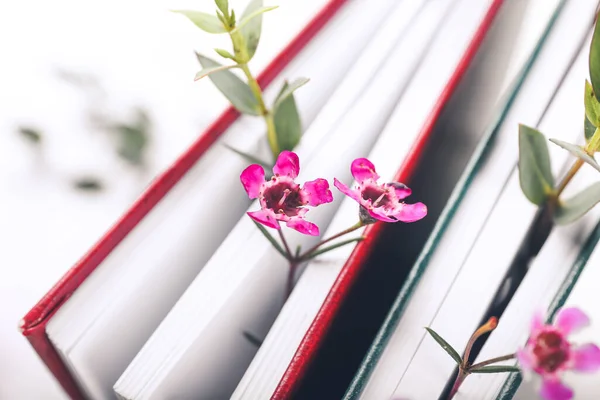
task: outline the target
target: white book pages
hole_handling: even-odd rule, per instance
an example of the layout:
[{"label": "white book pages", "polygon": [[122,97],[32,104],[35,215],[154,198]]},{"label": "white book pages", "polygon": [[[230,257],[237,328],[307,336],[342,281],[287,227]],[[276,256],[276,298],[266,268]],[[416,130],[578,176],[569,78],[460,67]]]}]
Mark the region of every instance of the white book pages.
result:
[{"label": "white book pages", "polygon": [[[521,191],[517,166],[512,164],[514,168],[499,198],[457,274],[444,290],[445,298],[435,311],[433,318],[423,326],[430,327],[456,348],[463,349],[471,335],[477,328],[503,279],[536,214],[537,207],[530,203]],[[418,347],[394,392],[394,396],[416,398],[435,398],[441,394],[456,364],[423,329]],[[583,112],[579,102],[573,101],[575,93],[580,93],[585,69],[571,69],[539,125],[539,129],[550,137],[572,142],[581,134]],[[555,177],[565,170],[565,163],[569,157],[567,152],[557,146],[549,146]],[[517,128],[513,125],[514,133],[512,140],[517,144]],[[581,55],[587,58],[587,48]],[[426,374],[429,378],[426,383],[423,378]]]},{"label": "white book pages", "polygon": [[[432,45],[418,72],[415,76],[369,156],[376,166],[382,181],[392,181],[399,164],[409,152],[411,144],[416,138],[444,87],[462,56],[490,3],[482,1],[479,7],[474,7],[465,0],[456,4],[440,29],[440,35]],[[349,245],[324,254],[308,265],[233,395],[231,399],[256,399],[269,398],[283,375],[299,344],[320,308],[338,274],[353,250],[353,246]],[[358,206],[352,199],[345,199],[324,236],[328,237],[346,228],[356,220]],[[460,117],[471,121],[464,121],[464,126],[480,126],[486,122],[478,121],[485,113],[467,112]],[[482,94],[489,104],[494,104],[494,92]],[[396,15],[390,15],[388,23],[395,23]],[[473,91],[486,92],[485,88],[480,86]],[[404,9],[398,9],[397,14],[403,13]],[[355,235],[359,235],[363,231],[357,231]],[[404,132],[401,137],[397,132]]]},{"label": "white book pages", "polygon": [[[150,339],[116,384],[115,391],[125,399],[157,399],[172,397],[226,398],[230,396],[257,349],[244,338],[242,334],[246,330],[259,337],[264,337],[282,305],[287,271],[287,262],[274,250],[247,216],[241,220]],[[346,181],[350,181],[349,164],[356,158],[368,154],[437,32],[437,22],[444,17],[445,8],[432,8],[422,15],[388,55],[357,102],[348,110],[325,141],[321,142],[312,163],[302,171],[298,182],[323,176],[330,181],[335,177]],[[318,208],[309,213],[309,220],[318,224],[322,230],[326,228],[342,198],[342,194],[336,193],[333,204]],[[286,230],[291,249],[299,245],[305,248],[316,243],[316,238],[294,234]],[[431,4],[448,5],[448,0],[436,1]],[[255,204],[250,210],[259,209]]]},{"label": "white book pages", "polygon": [[[112,386],[125,368],[244,212],[250,203],[237,178],[248,162],[222,146],[225,142],[245,152],[253,153],[264,148],[264,122],[257,118],[242,117],[202,158],[194,167],[126,238],[61,308],[48,325],[48,335],[92,398],[108,398],[113,396]],[[376,22],[386,15],[386,7],[373,8],[364,0],[355,0],[342,9],[290,64],[265,94],[271,101],[277,93],[284,79],[306,75],[313,80],[295,94],[305,127],[310,125],[369,40],[376,27],[366,27],[358,32],[355,28],[365,16]],[[307,142],[319,142],[327,132],[319,130],[304,137]],[[298,21],[287,34],[292,37],[309,21]],[[339,44],[349,39],[354,45],[347,48]],[[304,161],[311,155],[300,151]]]},{"label": "white book pages", "polygon": [[[519,122],[535,126],[543,114],[547,103],[551,99],[562,76],[568,68],[579,46],[574,39],[579,34],[582,39],[585,33],[583,27],[577,32],[573,31],[573,23],[586,13],[581,7],[568,5],[553,30],[532,69],[514,101],[483,161],[439,242],[432,248],[433,243],[426,244],[427,258],[420,257],[421,263],[428,259],[422,276],[394,332],[381,355],[361,397],[365,399],[391,397],[406,371],[424,336],[423,327],[430,325],[468,254],[472,245],[477,238],[517,161],[518,153],[516,128]],[[443,386],[448,376],[437,377]],[[564,32],[572,32],[567,41]],[[453,198],[463,194],[455,191]]]},{"label": "white book pages", "polygon": [[[535,312],[548,309],[554,297],[578,256],[582,246],[594,228],[600,214],[600,210],[595,208],[583,218],[568,226],[556,226],[539,254],[535,259],[517,291],[500,319],[499,325],[492,333],[477,358],[477,362],[513,352],[524,344],[529,334],[530,322]],[[574,68],[573,79],[566,83],[565,93],[561,94],[560,104],[550,110],[554,115],[548,117],[548,123],[544,122],[544,126],[553,125],[552,131],[546,134],[551,135],[558,131],[571,133],[571,142],[583,143],[583,128],[580,116],[584,114],[584,107],[581,102],[573,101],[581,96],[581,87],[587,75],[587,48],[584,48]],[[495,399],[508,374],[474,374],[465,381],[455,398],[463,400]],[[567,198],[585,188],[592,182],[597,181],[598,172],[586,164],[569,185],[563,196]],[[572,165],[574,158],[569,158],[565,167]]]},{"label": "white book pages", "polygon": [[[589,326],[569,336],[569,340],[576,344],[593,343],[598,344],[600,335],[600,309],[598,305],[598,283],[600,279],[600,246],[597,245],[587,262],[585,267],[565,303],[564,307],[578,307],[587,314],[591,322]],[[562,379],[563,383],[575,391],[574,400],[581,400],[596,399],[600,390],[600,380],[597,373],[581,373],[567,372]],[[522,383],[512,399],[516,400],[527,400],[539,397],[540,378],[534,375],[531,379]],[[589,220],[598,221],[599,212],[595,209],[592,215],[584,217]],[[587,180],[587,184],[598,179],[591,178]],[[526,336],[522,336],[521,344],[525,343]],[[563,267],[568,268],[566,262]]]}]

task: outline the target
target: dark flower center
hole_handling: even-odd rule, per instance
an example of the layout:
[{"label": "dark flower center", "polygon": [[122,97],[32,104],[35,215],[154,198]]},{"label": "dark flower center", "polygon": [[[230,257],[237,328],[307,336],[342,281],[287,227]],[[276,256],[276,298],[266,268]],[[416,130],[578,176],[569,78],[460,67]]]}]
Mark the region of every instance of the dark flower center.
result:
[{"label": "dark flower center", "polygon": [[544,370],[551,373],[555,371],[568,360],[569,343],[563,339],[562,335],[553,331],[540,333],[536,339],[535,345],[533,351],[538,361],[538,366]]},{"label": "dark flower center", "polygon": [[366,186],[362,192],[361,195],[364,200],[371,200],[371,204],[375,207],[379,207],[388,205],[390,203],[389,194],[387,190],[382,188],[378,186]]},{"label": "dark flower center", "polygon": [[299,186],[292,182],[283,182],[279,181],[271,186],[267,187],[263,193],[263,197],[266,207],[271,209],[277,213],[282,213],[291,216],[298,215],[298,208],[304,205],[299,192]]}]

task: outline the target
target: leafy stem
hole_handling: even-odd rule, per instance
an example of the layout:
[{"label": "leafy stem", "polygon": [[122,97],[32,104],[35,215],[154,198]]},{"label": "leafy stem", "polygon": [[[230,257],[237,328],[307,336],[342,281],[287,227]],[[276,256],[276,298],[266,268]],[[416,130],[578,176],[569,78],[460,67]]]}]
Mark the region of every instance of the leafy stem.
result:
[{"label": "leafy stem", "polygon": [[364,226],[364,222],[360,221],[348,228],[320,242],[314,246],[298,257],[298,261],[305,261],[312,258],[313,253],[315,253],[320,247],[329,242],[354,231]]},{"label": "leafy stem", "polygon": [[278,233],[282,246],[268,232],[263,226],[255,222],[257,226],[263,234],[271,243],[274,247],[289,263],[289,268],[286,289],[286,299],[290,295],[293,288],[297,267],[302,263],[307,261],[319,255],[354,242],[362,241],[362,237],[345,240],[322,249],[323,245],[354,231],[364,226],[364,222],[359,222],[352,226],[320,242],[305,252],[301,254],[299,246],[294,254],[286,239],[282,229],[278,229]]},{"label": "leafy stem", "polygon": [[270,148],[273,155],[274,160],[280,152],[279,144],[278,144],[275,125],[272,112],[267,107],[264,100],[262,90],[258,82],[249,69],[247,61],[249,58],[244,38],[239,30],[233,30],[229,33],[233,45],[236,61],[239,67],[245,76],[249,86],[258,104],[260,113],[264,118],[267,128],[267,137]]}]

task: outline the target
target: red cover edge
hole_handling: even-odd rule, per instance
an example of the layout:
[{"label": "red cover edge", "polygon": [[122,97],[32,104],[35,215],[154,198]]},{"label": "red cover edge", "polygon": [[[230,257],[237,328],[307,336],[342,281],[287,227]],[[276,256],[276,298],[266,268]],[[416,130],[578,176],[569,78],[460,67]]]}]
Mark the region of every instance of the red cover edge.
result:
[{"label": "red cover edge", "polygon": [[[205,131],[170,167],[155,178],[144,192],[126,212],[82,258],[62,276],[59,280],[25,316],[19,325],[21,331],[70,397],[74,399],[80,399],[85,397],[83,392],[47,336],[46,325],[54,314],[79,286],[102,262],[114,249],[188,171],[204,153],[240,115],[233,107],[228,107]],[[348,0],[330,0],[313,18],[267,66],[257,78],[261,87],[267,87],[273,80]]]},{"label": "red cover edge", "polygon": [[[357,244],[335,281],[315,318],[303,338],[284,374],[272,395],[271,400],[291,399],[309,368],[325,338],[344,299],[353,286],[366,259],[370,255],[375,243],[383,230],[384,224],[380,222],[366,228],[363,235],[366,239]],[[478,51],[504,0],[494,0],[483,19],[458,65],[439,97],[420,132],[408,155],[395,175],[394,181],[408,182],[412,175],[437,121],[446,104],[453,94]]]}]

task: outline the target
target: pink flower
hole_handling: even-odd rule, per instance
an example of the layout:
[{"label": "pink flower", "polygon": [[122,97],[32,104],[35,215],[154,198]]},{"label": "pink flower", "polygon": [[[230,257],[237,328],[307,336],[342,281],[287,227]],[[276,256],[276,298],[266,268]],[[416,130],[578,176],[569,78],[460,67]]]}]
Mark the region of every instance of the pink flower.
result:
[{"label": "pink flower", "polygon": [[331,202],[333,198],[328,183],[325,179],[317,179],[313,181],[306,182],[302,188],[293,180],[299,175],[299,158],[294,152],[282,151],[279,156],[273,169],[274,176],[266,182],[264,169],[258,164],[251,165],[242,172],[240,179],[246,191],[251,199],[259,198],[261,210],[247,213],[253,220],[271,228],[280,229],[279,221],[285,222],[287,226],[303,234],[319,236],[318,226],[303,219],[308,209],[302,206],[309,205],[314,207],[322,204]]},{"label": "pink flower", "polygon": [[353,161],[351,165],[351,172],[357,183],[356,189],[351,189],[336,179],[334,179],[334,184],[341,192],[357,201],[370,217],[385,222],[413,222],[422,219],[427,213],[427,207],[424,203],[406,204],[401,201],[411,194],[411,190],[403,184],[399,183],[390,183],[378,184],[377,181],[380,176],[376,173],[374,165],[366,158],[360,158]]},{"label": "pink flower", "polygon": [[543,381],[540,393],[545,400],[567,400],[573,398],[573,391],[561,383],[561,374],[567,370],[572,370],[580,372],[592,372],[600,369],[600,348],[592,343],[576,346],[568,341],[567,336],[589,324],[589,319],[586,314],[577,308],[563,308],[557,314],[553,325],[545,325],[541,313],[536,314],[533,319],[531,329],[531,334],[524,348],[516,352],[521,368],[525,371],[533,370],[542,377]]}]

